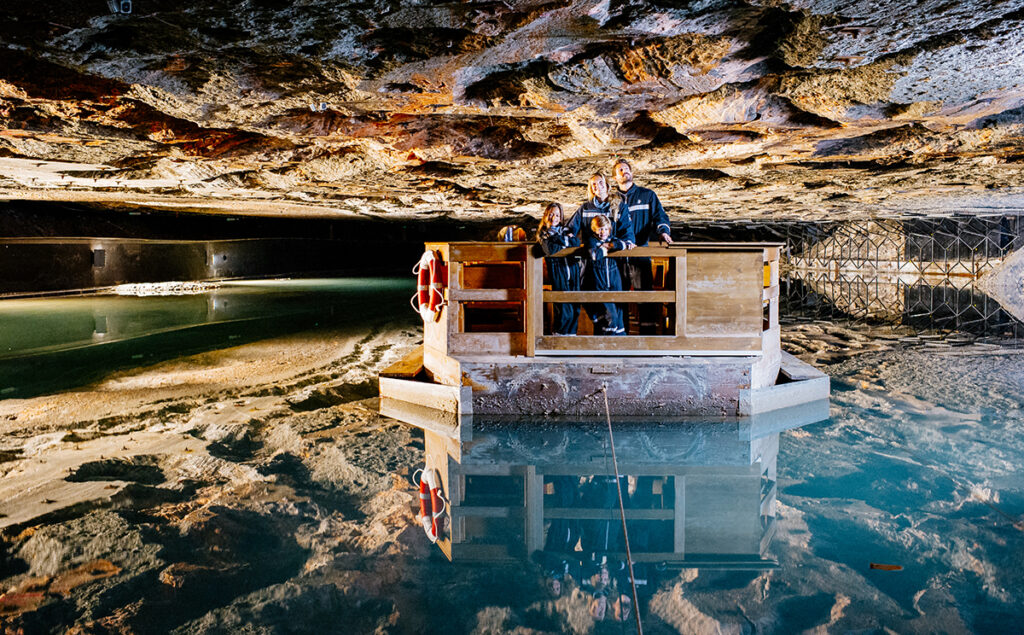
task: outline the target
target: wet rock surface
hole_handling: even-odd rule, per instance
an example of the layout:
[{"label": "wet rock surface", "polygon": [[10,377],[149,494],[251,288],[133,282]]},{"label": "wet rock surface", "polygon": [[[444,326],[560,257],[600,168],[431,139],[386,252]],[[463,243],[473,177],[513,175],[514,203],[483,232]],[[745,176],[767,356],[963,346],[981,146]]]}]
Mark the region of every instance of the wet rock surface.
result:
[{"label": "wet rock surface", "polygon": [[103,6],[61,2],[20,4],[0,9],[0,190],[6,196],[123,206],[128,191],[137,205],[159,203],[181,209],[294,216],[377,214],[406,217],[538,214],[541,201],[580,202],[586,177],[618,155],[633,158],[638,181],[657,190],[674,220],[697,217],[850,217],[1022,207],[1021,190],[1024,4],[1018,1],[940,2],[804,0],[792,3],[727,0],[685,4],[586,0],[456,4],[435,2],[271,3],[255,1],[187,5],[152,1],[129,15],[112,15]]},{"label": "wet rock surface", "polygon": [[[376,400],[365,395],[377,369],[403,352],[404,333],[394,329],[354,340],[340,335],[300,345],[294,340],[280,343],[311,365],[268,363],[235,376],[216,352],[197,366],[223,374],[222,383],[211,382],[193,392],[186,398],[167,397],[175,391],[168,384],[141,400],[156,402],[156,416],[132,404],[109,426],[110,414],[93,420],[103,399],[100,385],[76,396],[77,416],[58,419],[42,417],[64,432],[42,433],[33,424],[33,412],[53,411],[53,396],[5,404],[6,442],[14,447],[4,465],[4,506],[32,475],[35,512],[12,523],[14,508],[3,507],[0,596],[0,624],[16,632],[63,632],[72,625],[80,632],[234,632],[255,623],[262,632],[333,630],[341,618],[361,632],[400,623],[392,597],[400,594],[393,587],[409,584],[409,569],[429,565],[427,543],[412,515],[412,485],[394,475],[423,460],[411,429],[376,415]],[[26,463],[32,460],[70,465],[44,481]],[[127,373],[123,378],[165,375],[182,361]],[[100,441],[114,441],[119,456],[97,456]],[[99,486],[98,490],[67,492],[60,482]],[[264,397],[266,372],[275,378],[276,394]],[[163,443],[149,443],[143,430],[163,437]],[[294,413],[290,402],[304,404]],[[181,437],[193,440],[180,448]]]}]

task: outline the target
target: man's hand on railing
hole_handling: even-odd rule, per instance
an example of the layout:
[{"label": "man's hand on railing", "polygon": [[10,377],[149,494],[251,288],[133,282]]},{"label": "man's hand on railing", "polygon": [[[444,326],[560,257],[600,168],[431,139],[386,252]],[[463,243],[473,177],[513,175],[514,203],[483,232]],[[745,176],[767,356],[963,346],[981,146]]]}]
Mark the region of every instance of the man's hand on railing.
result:
[{"label": "man's hand on railing", "polygon": [[660,242],[665,245],[671,245],[673,242],[671,237],[669,233],[660,233]]}]

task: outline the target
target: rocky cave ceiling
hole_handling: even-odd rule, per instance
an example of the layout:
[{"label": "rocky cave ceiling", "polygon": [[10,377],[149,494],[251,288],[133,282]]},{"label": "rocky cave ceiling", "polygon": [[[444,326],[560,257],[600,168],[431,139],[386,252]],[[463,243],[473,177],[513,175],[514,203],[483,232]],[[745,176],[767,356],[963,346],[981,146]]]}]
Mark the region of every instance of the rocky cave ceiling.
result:
[{"label": "rocky cave ceiling", "polygon": [[619,155],[633,159],[638,181],[657,190],[673,218],[838,218],[1024,209],[1024,0],[847,0],[643,2],[628,0],[430,2],[306,0],[135,1],[131,15],[114,15],[105,0],[13,0],[0,5],[0,197],[259,214],[479,218],[539,213],[543,201],[580,202],[587,177]]}]

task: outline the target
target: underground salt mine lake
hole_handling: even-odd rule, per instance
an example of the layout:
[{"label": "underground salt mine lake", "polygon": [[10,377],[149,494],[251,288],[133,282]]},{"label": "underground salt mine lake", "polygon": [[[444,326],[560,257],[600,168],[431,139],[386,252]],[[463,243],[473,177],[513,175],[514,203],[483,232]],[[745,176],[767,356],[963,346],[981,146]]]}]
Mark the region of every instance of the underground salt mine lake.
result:
[{"label": "underground salt mine lake", "polygon": [[[414,276],[239,280],[121,286],[116,293],[0,299],[3,446],[0,450],[0,524],[3,540],[0,621],[24,632],[326,632],[635,632],[637,616],[644,632],[1003,632],[1022,615],[1022,569],[1024,373],[1021,323],[974,278],[852,276],[804,265],[841,243],[891,239],[877,227],[847,224],[830,230],[825,251],[805,249],[802,270],[793,239],[779,281],[779,332],[783,353],[829,375],[828,396],[746,415],[615,416],[611,438],[603,416],[462,415],[455,436],[383,416],[377,376],[425,345],[425,321],[410,305]],[[444,499],[437,543],[419,520],[419,484],[424,467],[434,470]],[[904,242],[920,245],[928,233],[904,228]],[[993,257],[979,269],[1000,270],[1003,259]],[[415,423],[425,409],[399,411]]]},{"label": "underground salt mine lake", "polygon": [[92,635],[377,633],[1000,634],[1024,630],[1024,0],[726,0],[278,1],[0,1],[0,635]]}]

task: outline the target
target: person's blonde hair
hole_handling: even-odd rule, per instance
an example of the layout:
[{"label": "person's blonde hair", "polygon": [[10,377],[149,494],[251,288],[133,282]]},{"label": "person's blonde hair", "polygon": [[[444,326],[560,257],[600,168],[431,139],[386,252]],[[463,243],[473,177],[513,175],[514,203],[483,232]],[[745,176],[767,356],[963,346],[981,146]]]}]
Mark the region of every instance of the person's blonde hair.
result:
[{"label": "person's blonde hair", "polygon": [[595,235],[600,233],[600,230],[605,229],[611,229],[612,224],[608,217],[604,215],[596,215],[591,222],[591,229]]},{"label": "person's blonde hair", "polygon": [[602,172],[595,172],[589,177],[587,188],[588,194],[588,198],[592,199],[596,197],[596,193],[593,186],[595,178],[600,178],[605,182],[606,188],[606,198],[601,200],[608,200],[608,196],[610,196],[610,189],[608,185],[608,181]]}]

